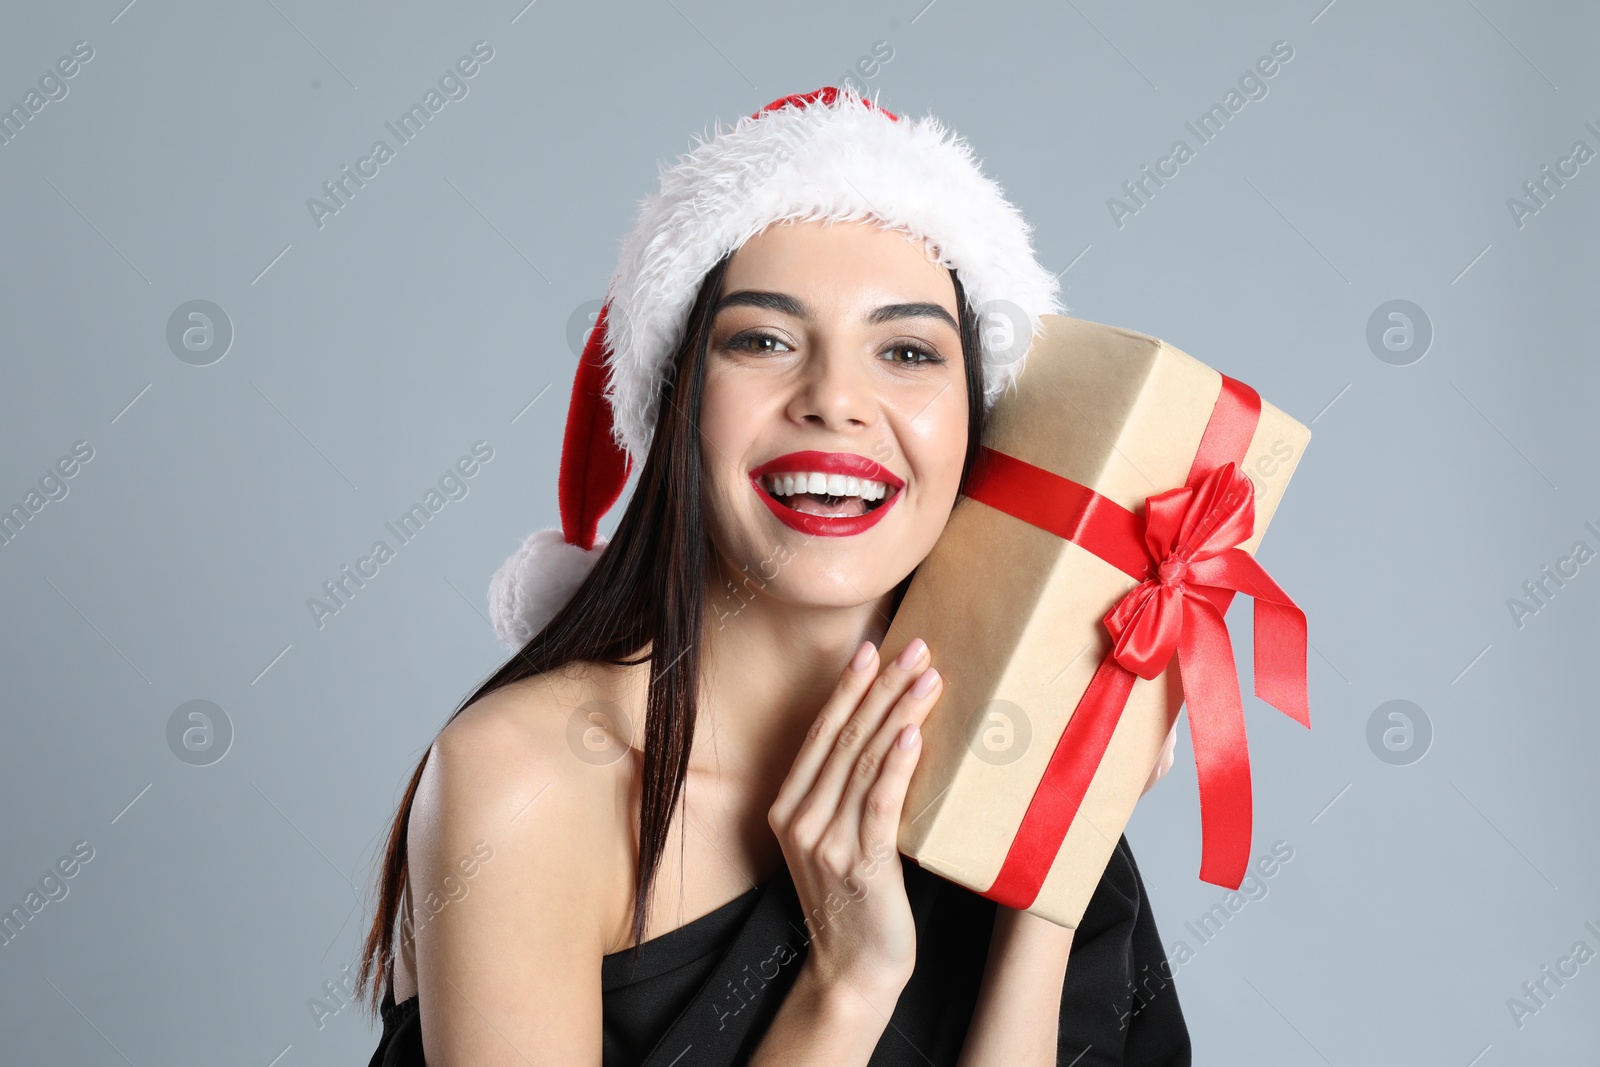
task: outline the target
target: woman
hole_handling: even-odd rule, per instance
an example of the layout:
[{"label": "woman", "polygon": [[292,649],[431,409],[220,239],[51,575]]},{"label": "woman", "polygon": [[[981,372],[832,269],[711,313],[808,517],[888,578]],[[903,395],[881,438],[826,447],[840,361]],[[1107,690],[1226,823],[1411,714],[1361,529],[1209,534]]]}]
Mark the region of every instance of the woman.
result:
[{"label": "woman", "polygon": [[[826,89],[777,101],[686,155],[642,206],[576,379],[561,462],[562,537],[535,533],[495,579],[496,624],[518,653],[456,711],[414,774],[391,833],[361,979],[375,1005],[385,977],[384,1036],[373,1065],[430,1064],[711,1063],[1188,1063],[1188,1043],[1174,989],[1134,991],[1142,966],[1165,960],[1124,840],[1076,933],[994,903],[920,869],[894,850],[906,787],[918,757],[917,725],[935,709],[942,683],[921,640],[887,664],[876,653],[913,571],[940,535],[974,456],[990,404],[1013,379],[1041,314],[1057,311],[1054,279],[1033,260],[1026,223],[937,121],[908,122],[849,92]],[[611,544],[594,536],[637,456],[645,463]],[[981,314],[1009,308],[1016,337],[985,337]]]}]

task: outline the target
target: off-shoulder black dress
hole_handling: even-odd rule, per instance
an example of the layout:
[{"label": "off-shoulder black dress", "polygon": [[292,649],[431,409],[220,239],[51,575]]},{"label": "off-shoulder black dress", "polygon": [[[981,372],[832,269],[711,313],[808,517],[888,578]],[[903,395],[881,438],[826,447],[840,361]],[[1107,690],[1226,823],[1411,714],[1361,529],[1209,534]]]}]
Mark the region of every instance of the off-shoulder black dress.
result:
[{"label": "off-shoulder black dress", "polygon": [[[795,888],[786,870],[715,911],[642,944],[636,971],[630,949],[603,957],[602,981],[604,1067],[693,1067],[746,1064],[768,1027],[805,956],[807,937]],[[1057,1062],[1060,1067],[1190,1067],[1190,1043],[1175,986],[1133,854],[1122,837],[1075,933],[1061,998]],[[902,856],[905,885],[918,933],[917,965],[870,1060],[871,1067],[953,1065],[957,1061],[981,986],[996,904],[926,870]],[[383,1033],[368,1067],[425,1067],[417,997],[395,1004],[390,988],[382,1003]]]}]

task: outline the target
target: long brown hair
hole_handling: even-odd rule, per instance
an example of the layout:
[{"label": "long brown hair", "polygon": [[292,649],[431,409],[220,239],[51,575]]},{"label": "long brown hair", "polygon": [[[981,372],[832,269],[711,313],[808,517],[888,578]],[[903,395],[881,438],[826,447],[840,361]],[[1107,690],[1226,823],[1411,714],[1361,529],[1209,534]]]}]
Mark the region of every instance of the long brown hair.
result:
[{"label": "long brown hair", "polygon": [[[703,511],[702,452],[698,435],[712,312],[732,253],[710,268],[699,289],[659,405],[657,425],[640,477],[612,538],[587,578],[549,623],[453,711],[445,726],[474,702],[500,687],[577,662],[602,662],[623,667],[642,663],[645,646],[650,645],[639,846],[632,927],[635,965],[670,824],[683,788],[695,727],[706,577],[713,564]],[[365,940],[355,993],[365,996],[375,1017],[382,1001],[379,972],[391,978],[401,891],[408,877],[407,831],[415,795],[427,761],[426,751],[415,768],[390,828],[382,866],[376,878],[377,909]],[[969,309],[959,276],[951,269],[958,310],[969,413],[963,484],[976,456],[985,422],[980,318]],[[896,604],[911,580],[910,574],[895,590]]]}]

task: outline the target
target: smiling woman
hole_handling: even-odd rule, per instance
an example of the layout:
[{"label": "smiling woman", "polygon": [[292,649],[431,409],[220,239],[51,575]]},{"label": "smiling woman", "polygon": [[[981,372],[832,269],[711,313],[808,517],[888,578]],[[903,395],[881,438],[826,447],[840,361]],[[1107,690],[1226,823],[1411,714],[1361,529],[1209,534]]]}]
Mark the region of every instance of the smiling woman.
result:
[{"label": "smiling woman", "polygon": [[[979,329],[986,306],[1019,308],[1024,337],[1058,307],[1054,278],[1034,261],[1026,225],[959,142],[931,118],[907,122],[850,93],[827,89],[777,101],[689,153],[642,206],[574,383],[560,466],[562,530],[535,532],[497,574],[490,594],[498,632],[516,654],[455,711],[412,776],[390,832],[360,979],[385,1027],[372,1067],[430,1064],[925,1064],[1188,1063],[1188,1043],[1174,991],[1129,1022],[1114,1011],[1129,978],[1159,958],[1160,944],[1124,841],[1076,933],[1008,909],[921,869],[894,850],[921,724],[935,709],[943,684],[923,641],[884,664],[876,652],[914,571],[940,535],[972,466],[989,407],[1021,368]],[[470,841],[496,850],[470,900],[417,927],[413,900]],[[639,457],[644,466],[610,543],[596,532]],[[706,609],[753,568],[763,576],[735,616]]]}]

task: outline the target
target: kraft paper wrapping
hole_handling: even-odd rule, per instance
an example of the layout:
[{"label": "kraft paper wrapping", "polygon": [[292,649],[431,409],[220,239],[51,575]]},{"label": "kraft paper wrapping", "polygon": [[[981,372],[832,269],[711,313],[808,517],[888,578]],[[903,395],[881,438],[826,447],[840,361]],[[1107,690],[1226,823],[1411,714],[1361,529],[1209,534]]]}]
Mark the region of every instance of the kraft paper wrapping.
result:
[{"label": "kraft paper wrapping", "polygon": [[[917,571],[885,640],[881,655],[888,662],[915,636],[926,640],[946,687],[923,727],[923,750],[903,810],[897,846],[922,866],[981,894],[992,885],[1058,739],[1112,642],[1102,616],[1138,582],[1078,545],[963,496],[933,550]],[[1219,373],[1165,342],[1136,332],[1062,316],[1045,316],[1045,332],[1034,340],[1015,392],[995,403],[983,444],[1080,483],[1142,516],[1146,497],[1184,484],[1223,381]],[[1183,702],[1176,656],[1162,676],[1136,682],[1107,750],[1030,911],[1065,927],[1076,928]],[[1238,547],[1253,555],[1310,437],[1310,430],[1263,399],[1257,428],[1241,467],[1256,491],[1254,533]]]}]

